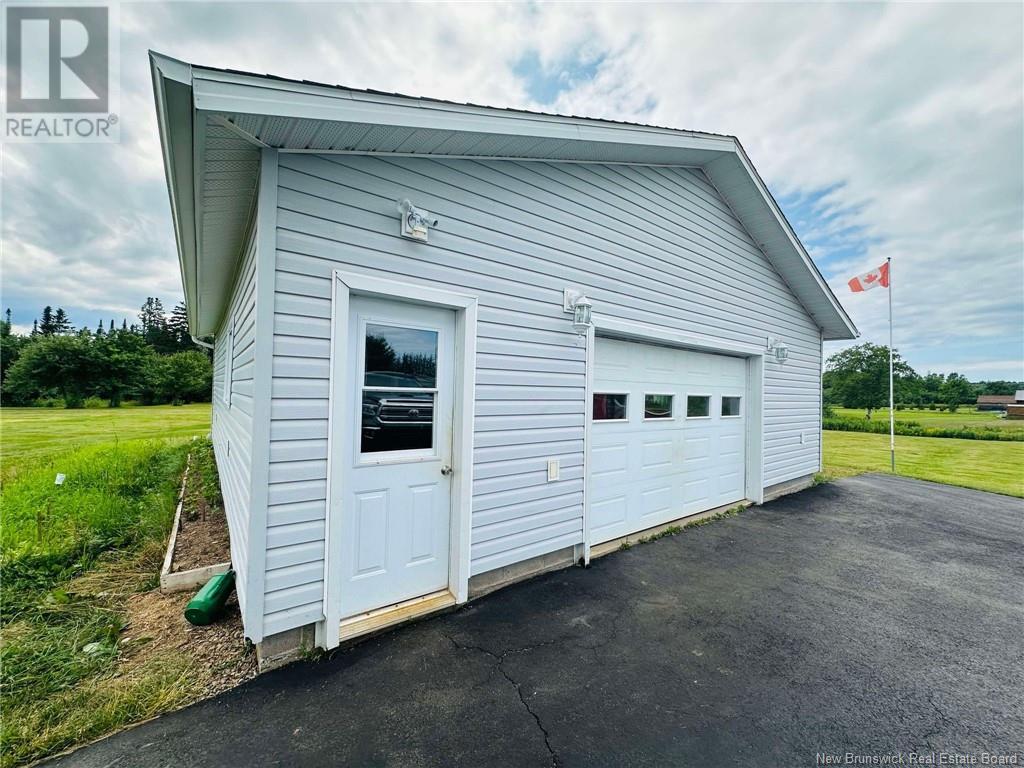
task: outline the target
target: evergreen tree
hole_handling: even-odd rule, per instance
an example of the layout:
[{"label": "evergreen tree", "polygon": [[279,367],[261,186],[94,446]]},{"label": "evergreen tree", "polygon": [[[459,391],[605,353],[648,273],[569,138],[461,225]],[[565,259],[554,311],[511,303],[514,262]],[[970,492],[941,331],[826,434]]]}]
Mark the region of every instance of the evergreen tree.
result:
[{"label": "evergreen tree", "polygon": [[53,315],[52,326],[52,334],[63,334],[68,333],[73,330],[70,320],[65,311],[62,307],[58,307]]},{"label": "evergreen tree", "polygon": [[171,313],[168,323],[168,329],[174,338],[177,348],[182,351],[193,349],[195,345],[192,343],[189,331],[186,307],[183,302],[179,302],[175,306]]},{"label": "evergreen tree", "polygon": [[122,331],[128,331],[128,326],[126,318],[123,318],[122,327]]},{"label": "evergreen tree", "polygon": [[111,318],[109,324],[109,332],[114,332],[114,322],[113,318]]},{"label": "evergreen tree", "polygon": [[38,325],[38,321],[35,319],[33,319],[33,326],[30,336],[34,337],[39,335]]},{"label": "evergreen tree", "polygon": [[52,307],[48,305],[43,308],[41,322],[39,323],[38,330],[42,335],[47,336],[53,335],[54,331],[54,321]]},{"label": "evergreen tree", "polygon": [[28,337],[12,334],[11,310],[9,308],[5,314],[5,320],[0,323],[0,382],[5,381],[8,369],[18,358],[21,352],[29,342]]},{"label": "evergreen tree", "polygon": [[104,322],[100,319],[95,333],[98,336],[103,336],[105,332],[104,329]]},{"label": "evergreen tree", "polygon": [[163,305],[160,299],[155,297],[148,297],[140,309],[139,317],[141,324],[142,335],[147,344],[160,354],[170,354],[178,350],[178,344],[173,331],[169,327],[167,318],[164,313]]}]

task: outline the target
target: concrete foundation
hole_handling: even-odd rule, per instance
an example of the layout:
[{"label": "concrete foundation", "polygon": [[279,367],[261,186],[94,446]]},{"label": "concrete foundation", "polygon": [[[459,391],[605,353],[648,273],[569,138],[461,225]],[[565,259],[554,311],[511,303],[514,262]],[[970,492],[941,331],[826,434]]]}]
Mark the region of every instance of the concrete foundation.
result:
[{"label": "concrete foundation", "polygon": [[309,624],[304,626],[265,637],[262,642],[256,644],[258,668],[261,673],[284,665],[300,658],[315,647],[315,624]]},{"label": "concrete foundation", "polygon": [[805,476],[767,487],[764,492],[764,501],[766,502],[804,489],[813,485],[815,476],[813,473]]},{"label": "concrete foundation", "polygon": [[560,550],[471,577],[469,581],[469,598],[474,599],[500,588],[533,577],[542,573],[567,567],[576,563],[576,548],[568,547]]}]

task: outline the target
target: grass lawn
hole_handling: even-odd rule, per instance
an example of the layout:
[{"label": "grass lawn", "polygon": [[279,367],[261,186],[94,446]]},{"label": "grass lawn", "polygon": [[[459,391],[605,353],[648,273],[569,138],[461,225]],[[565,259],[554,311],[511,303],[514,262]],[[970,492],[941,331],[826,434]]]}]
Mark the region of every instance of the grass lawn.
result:
[{"label": "grass lawn", "polygon": [[[971,427],[980,427],[1024,432],[1024,420],[1008,420],[1000,417],[1000,411],[978,411],[973,408],[964,407],[953,413],[942,411],[932,411],[925,409],[915,409],[897,410],[895,417],[897,421],[913,421],[924,427],[946,428]],[[865,415],[864,409],[855,409],[834,407],[836,417],[851,419],[863,419]],[[887,408],[873,411],[872,420],[887,423],[889,417]]]},{"label": "grass lawn", "polygon": [[[1024,497],[1024,443],[896,436],[897,474],[937,482]],[[846,476],[863,472],[888,472],[890,467],[889,440],[888,435],[832,431],[824,431],[824,461],[826,474],[830,476]]]},{"label": "grass lawn", "polygon": [[[0,445],[4,459],[0,503],[0,680],[3,714],[0,723],[0,768],[24,764],[198,699],[220,672],[177,644],[159,645],[139,621],[168,599],[150,591],[156,586],[187,452],[191,450],[198,477],[214,472],[212,450],[207,440],[185,443],[187,437],[205,434],[210,426],[210,405],[87,409],[0,409]],[[173,604],[171,616],[160,619],[159,631],[181,619],[181,605]],[[54,473],[66,473],[65,485],[54,487]]]},{"label": "grass lawn", "polygon": [[211,404],[192,404],[181,406],[149,406],[91,409],[0,408],[0,463],[6,476],[8,467],[17,467],[35,459],[45,458],[85,445],[101,443],[112,443],[145,438],[187,438],[208,433],[211,422]]}]

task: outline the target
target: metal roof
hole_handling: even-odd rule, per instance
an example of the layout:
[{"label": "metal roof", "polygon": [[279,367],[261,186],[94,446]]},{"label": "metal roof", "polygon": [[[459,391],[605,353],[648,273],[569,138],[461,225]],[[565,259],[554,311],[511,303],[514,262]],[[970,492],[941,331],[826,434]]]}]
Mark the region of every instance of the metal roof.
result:
[{"label": "metal roof", "polygon": [[268,148],[283,152],[351,153],[372,155],[665,165],[701,168],[828,339],[855,338],[858,332],[800,242],[735,137],[628,122],[454,102],[188,64],[150,52],[151,65],[163,151],[191,328],[198,335],[211,335],[220,324],[242,241],[252,216],[261,150]]}]

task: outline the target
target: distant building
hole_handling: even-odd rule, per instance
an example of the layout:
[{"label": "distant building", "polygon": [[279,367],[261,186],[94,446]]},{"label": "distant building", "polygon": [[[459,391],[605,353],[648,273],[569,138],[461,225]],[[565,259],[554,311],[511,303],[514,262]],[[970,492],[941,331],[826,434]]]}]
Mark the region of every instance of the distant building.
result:
[{"label": "distant building", "polygon": [[1020,401],[1020,396],[1024,394],[1024,390],[1014,395],[978,395],[976,405],[977,409],[981,411],[995,411],[993,410],[1005,411],[1008,406]]},{"label": "distant building", "polygon": [[1015,419],[1024,420],[1024,390],[1017,390],[1015,394],[1015,403],[1006,405],[1007,419]]}]

